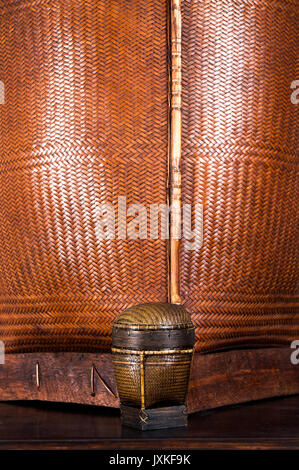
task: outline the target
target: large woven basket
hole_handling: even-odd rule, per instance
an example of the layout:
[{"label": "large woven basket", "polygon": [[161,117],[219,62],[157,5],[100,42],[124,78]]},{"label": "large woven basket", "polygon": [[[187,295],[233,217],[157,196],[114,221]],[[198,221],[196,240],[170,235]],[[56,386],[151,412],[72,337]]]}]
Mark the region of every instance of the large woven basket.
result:
[{"label": "large woven basket", "polygon": [[166,202],[167,160],[167,39],[166,2],[154,0],[149,2],[114,0],[0,0],[0,79],[5,83],[5,104],[0,107],[1,138],[0,143],[0,338],[4,340],[7,352],[98,350],[106,350],[110,348],[112,324],[118,312],[128,306],[145,301],[167,301],[167,263],[166,240],[99,240],[97,233],[98,209],[101,203],[115,204],[120,196],[126,196],[128,205],[136,202],[146,205]]},{"label": "large woven basket", "polygon": [[[103,201],[115,204],[119,196],[127,196],[127,204],[162,204],[168,201],[168,138],[170,127],[168,116],[169,87],[168,6],[166,0],[0,0],[0,79],[5,84],[5,104],[0,105],[0,335],[8,353],[51,351],[106,351],[110,348],[112,323],[120,311],[129,306],[145,302],[166,302],[168,298],[168,240],[98,240],[96,232],[98,208]],[[276,345],[288,343],[299,335],[298,290],[298,202],[296,105],[291,103],[291,82],[296,79],[296,63],[298,2],[294,0],[183,0],[182,73],[182,203],[203,203],[203,246],[190,252],[182,245],[177,262],[181,267],[179,293],[196,326],[197,350],[204,351],[243,345]]]}]

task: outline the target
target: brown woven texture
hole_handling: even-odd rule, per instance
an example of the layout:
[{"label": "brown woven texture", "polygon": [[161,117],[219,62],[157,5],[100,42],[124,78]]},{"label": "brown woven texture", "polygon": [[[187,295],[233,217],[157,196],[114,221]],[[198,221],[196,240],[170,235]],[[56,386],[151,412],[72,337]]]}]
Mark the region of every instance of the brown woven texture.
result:
[{"label": "brown woven texture", "polygon": [[136,305],[129,308],[120,314],[114,326],[126,328],[153,329],[153,330],[167,327],[170,328],[188,328],[193,327],[190,315],[181,305],[165,303],[148,303],[146,304]]},{"label": "brown woven texture", "polygon": [[[192,353],[178,353],[166,354],[158,355],[147,355],[144,359],[144,389],[145,409],[159,404],[176,405],[184,404],[187,393]],[[132,355],[128,352],[127,354],[114,353],[113,362],[119,396],[122,404],[126,405],[141,406],[141,367],[140,355]]]},{"label": "brown woven texture", "polygon": [[100,0],[0,0],[0,79],[5,83],[5,104],[0,107],[0,338],[5,341],[6,352],[72,350],[92,351],[109,349],[111,326],[118,313],[128,306],[147,301],[167,301],[167,242],[159,240],[98,240],[96,232],[99,205],[103,202],[117,203],[118,196],[127,196],[127,204],[166,203],[168,126],[167,89],[167,6],[164,0]]},{"label": "brown woven texture", "polygon": [[[160,240],[99,240],[95,232],[100,202],[116,203],[118,196],[127,195],[127,203],[162,203],[166,201],[167,167],[167,1],[109,0],[0,0],[0,79],[5,83],[5,104],[0,106],[0,336],[8,352],[70,350],[94,351],[109,349],[111,326],[118,313],[130,305],[167,300],[167,244]],[[204,246],[198,251],[181,251],[181,292],[183,300],[197,327],[197,350],[210,350],[243,345],[288,343],[299,335],[298,292],[298,202],[296,107],[290,100],[290,83],[298,77],[296,57],[298,45],[298,2],[294,0],[183,0],[183,132],[182,145],[183,203],[204,203]]]},{"label": "brown woven texture", "polygon": [[174,405],[184,404],[186,398],[188,387],[190,368],[192,356],[191,352],[186,354],[171,354],[160,357],[152,356],[147,356],[144,364],[145,372],[145,407],[151,407],[158,403],[162,403]]},{"label": "brown woven texture", "polygon": [[202,203],[204,207],[203,248],[192,251],[182,250],[181,292],[183,301],[193,317],[197,333],[197,350],[209,350],[244,345],[278,345],[299,337],[298,287],[298,163],[297,132],[298,106],[291,103],[291,84],[298,76],[298,0],[208,0],[184,0],[182,4],[183,14],[183,80],[182,195],[184,203]]}]

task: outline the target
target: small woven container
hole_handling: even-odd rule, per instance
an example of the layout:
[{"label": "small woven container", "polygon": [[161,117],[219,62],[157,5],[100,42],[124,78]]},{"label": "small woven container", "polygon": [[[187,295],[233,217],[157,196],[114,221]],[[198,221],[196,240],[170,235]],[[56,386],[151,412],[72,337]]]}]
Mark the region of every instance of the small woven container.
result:
[{"label": "small woven container", "polygon": [[194,328],[189,315],[181,305],[162,303],[150,303],[134,306],[124,311],[118,318],[113,327],[112,342],[113,362],[121,404],[122,420],[123,424],[142,429],[154,429],[168,427],[184,426],[187,422],[187,415],[185,403],[188,385],[194,342]]}]

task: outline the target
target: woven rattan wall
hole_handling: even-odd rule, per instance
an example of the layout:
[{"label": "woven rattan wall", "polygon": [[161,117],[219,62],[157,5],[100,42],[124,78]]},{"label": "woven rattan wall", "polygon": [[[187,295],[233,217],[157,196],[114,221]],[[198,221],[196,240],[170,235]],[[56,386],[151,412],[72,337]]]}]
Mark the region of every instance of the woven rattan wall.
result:
[{"label": "woven rattan wall", "polygon": [[[102,202],[115,204],[119,196],[126,196],[128,205],[135,202],[146,205],[167,202],[168,113],[167,26],[167,1],[107,0],[0,0],[0,79],[5,83],[5,104],[0,106],[0,337],[8,352],[51,351],[93,351],[109,349],[112,323],[118,313],[129,305],[167,300],[168,283],[166,242],[162,240],[99,240],[97,234],[98,208]],[[204,240],[202,248],[191,251],[182,246],[179,263],[182,300],[192,315],[197,329],[197,349],[203,351],[245,345],[276,345],[287,343],[299,335],[298,288],[298,197],[296,120],[298,107],[290,102],[291,84],[298,71],[296,59],[298,2],[294,0],[182,0],[183,30],[182,53],[183,60],[182,203],[204,203]]]},{"label": "woven rattan wall", "polygon": [[291,103],[291,84],[298,74],[297,52],[298,48],[298,0],[184,0],[182,4],[183,22],[183,81],[182,198],[185,203],[201,202],[204,206],[203,248],[194,251],[183,249],[181,255],[182,266],[181,289],[183,302],[192,313],[197,330],[197,349],[206,350],[250,344],[274,345],[288,343],[299,335],[298,288],[298,188],[297,107]]},{"label": "woven rattan wall", "polygon": [[101,240],[97,238],[98,207],[102,202],[115,204],[120,196],[127,196],[127,206],[135,202],[146,205],[166,202],[168,124],[167,91],[167,1],[108,0],[0,0],[0,76],[5,85],[5,102],[0,111],[0,338],[4,340],[7,352],[95,350],[109,349],[111,326],[117,314],[127,306],[146,301],[167,301],[167,257],[166,242],[159,240]]}]

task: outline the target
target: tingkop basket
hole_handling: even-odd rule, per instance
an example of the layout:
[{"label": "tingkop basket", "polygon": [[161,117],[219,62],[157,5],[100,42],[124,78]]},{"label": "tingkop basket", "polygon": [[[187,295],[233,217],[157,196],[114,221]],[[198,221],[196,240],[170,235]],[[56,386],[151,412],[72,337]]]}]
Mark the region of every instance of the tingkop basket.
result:
[{"label": "tingkop basket", "polygon": [[119,316],[113,327],[112,342],[113,360],[118,390],[122,406],[122,415],[123,423],[129,425],[146,429],[174,426],[186,424],[186,410],[185,405],[194,341],[194,328],[189,315],[181,305],[148,303],[129,308]]}]

